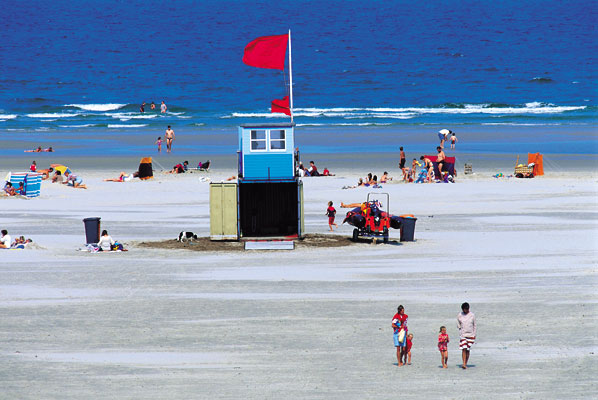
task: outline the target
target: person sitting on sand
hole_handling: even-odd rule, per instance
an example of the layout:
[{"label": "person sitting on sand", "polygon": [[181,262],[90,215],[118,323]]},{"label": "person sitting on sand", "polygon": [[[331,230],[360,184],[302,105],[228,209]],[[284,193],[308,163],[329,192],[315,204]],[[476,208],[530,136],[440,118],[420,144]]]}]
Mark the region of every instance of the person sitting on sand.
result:
[{"label": "person sitting on sand", "polygon": [[67,167],[63,165],[59,164],[50,164],[50,169],[53,169],[55,172],[52,178],[52,183],[56,182],[58,179],[62,179],[62,176],[66,176],[66,172],[71,173],[70,169]]},{"label": "person sitting on sand", "polygon": [[11,182],[6,182],[4,187],[3,189],[5,193],[6,196],[15,196],[16,194],[15,188],[13,187]]},{"label": "person sitting on sand", "polygon": [[66,180],[62,183],[72,187],[75,188],[87,189],[87,187],[83,182],[82,178],[77,176],[78,175],[73,174],[69,171],[66,171],[65,174]]},{"label": "person sitting on sand", "polygon": [[18,195],[25,196],[26,194],[26,190],[24,186],[24,182],[22,181],[20,182],[19,183],[19,187],[15,189],[16,194]]},{"label": "person sitting on sand", "polygon": [[134,173],[128,174],[124,172],[121,172],[118,178],[109,179],[105,179],[102,181],[109,182],[127,182],[132,180],[133,178],[138,176],[138,171],[135,171]]},{"label": "person sitting on sand", "polygon": [[384,171],[384,172],[380,179],[380,183],[387,183],[387,182],[392,180],[393,178],[388,176],[388,172],[386,171]]},{"label": "person sitting on sand", "polygon": [[24,150],[24,152],[41,152],[43,151],[41,146],[40,145],[37,149],[31,150]]},{"label": "person sitting on sand", "polygon": [[324,168],[322,175],[325,176],[335,176],[334,174],[330,173],[330,171],[326,168]]},{"label": "person sitting on sand", "polygon": [[318,171],[316,166],[315,165],[314,161],[310,161],[310,166],[308,170],[311,177],[312,176],[318,176],[320,175]]},{"label": "person sitting on sand", "polygon": [[103,230],[99,241],[97,244],[98,248],[102,251],[111,251],[112,247],[115,243],[115,242],[108,233],[107,230]]},{"label": "person sitting on sand", "polygon": [[5,229],[3,229],[0,233],[1,233],[0,240],[0,248],[6,249],[10,248],[11,244],[11,238],[9,234],[8,236],[8,231]]},{"label": "person sitting on sand", "polygon": [[188,161],[185,161],[181,164],[176,164],[171,171],[166,172],[170,174],[176,173],[177,174],[184,173],[187,171],[188,167]]}]

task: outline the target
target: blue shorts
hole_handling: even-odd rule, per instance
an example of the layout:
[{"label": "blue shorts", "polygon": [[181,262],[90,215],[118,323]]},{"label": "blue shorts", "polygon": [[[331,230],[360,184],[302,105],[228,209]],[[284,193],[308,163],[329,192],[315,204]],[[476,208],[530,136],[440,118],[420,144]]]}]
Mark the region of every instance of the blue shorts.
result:
[{"label": "blue shorts", "polygon": [[399,334],[398,332],[393,334],[394,346],[397,347],[405,347],[406,345],[406,334],[402,342],[399,342]]}]

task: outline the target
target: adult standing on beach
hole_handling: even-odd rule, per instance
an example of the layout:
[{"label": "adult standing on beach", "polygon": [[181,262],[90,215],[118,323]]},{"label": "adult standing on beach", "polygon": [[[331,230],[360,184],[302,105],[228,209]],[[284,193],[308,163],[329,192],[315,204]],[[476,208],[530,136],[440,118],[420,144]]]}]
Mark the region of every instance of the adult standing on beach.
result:
[{"label": "adult standing on beach", "polygon": [[399,305],[397,312],[393,317],[392,323],[393,331],[394,344],[396,348],[396,353],[399,367],[403,365],[402,361],[407,352],[406,349],[407,329],[407,323],[408,315],[406,314],[403,306]]},{"label": "adult standing on beach", "polygon": [[167,107],[164,101],[162,101],[161,104],[161,113],[166,113],[167,109]]},{"label": "adult standing on beach", "polygon": [[172,147],[172,143],[175,138],[175,134],[173,130],[172,131],[171,126],[168,126],[165,136],[167,144],[167,152],[171,152]]},{"label": "adult standing on beach", "polygon": [[469,311],[470,305],[466,302],[461,305],[462,312],[459,313],[457,317],[457,325],[460,337],[459,346],[462,351],[462,362],[463,360],[462,368],[467,370],[467,363],[469,359],[471,346],[474,344],[476,337],[476,324],[475,315]]},{"label": "adult standing on beach", "polygon": [[405,168],[406,158],[405,153],[403,147],[400,147],[400,160],[399,167],[403,175],[403,180],[407,180],[406,176],[406,172]]},{"label": "adult standing on beach", "polygon": [[436,161],[438,165],[438,168],[440,175],[439,179],[442,179],[442,172],[446,162],[446,157],[444,152],[440,146],[438,146],[437,149],[438,155]]}]

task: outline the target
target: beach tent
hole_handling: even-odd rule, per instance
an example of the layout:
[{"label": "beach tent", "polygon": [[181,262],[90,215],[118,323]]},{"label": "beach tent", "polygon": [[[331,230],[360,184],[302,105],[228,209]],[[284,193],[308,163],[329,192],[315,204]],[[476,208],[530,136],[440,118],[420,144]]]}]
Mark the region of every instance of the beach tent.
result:
[{"label": "beach tent", "polygon": [[151,157],[145,157],[141,159],[138,171],[139,175],[138,176],[139,179],[144,180],[148,179],[153,178],[153,174],[152,159]]},{"label": "beach tent", "polygon": [[539,153],[528,153],[528,165],[532,163],[534,163],[533,172],[534,176],[540,176],[544,175],[543,166],[543,155]]},{"label": "beach tent", "polygon": [[25,197],[37,197],[40,195],[41,187],[42,175],[41,173],[27,172],[21,173],[12,173],[10,176],[10,182],[16,190],[19,186],[22,181],[25,188]]},{"label": "beach tent", "polygon": [[[445,157],[445,162],[444,171],[446,171],[451,175],[454,177],[456,176],[454,167],[455,161],[455,157]],[[438,163],[436,162],[437,156],[434,156],[426,155],[423,157],[430,159],[430,160],[433,164],[434,168],[434,172],[436,179],[440,179],[441,175],[439,170],[438,167]]]}]

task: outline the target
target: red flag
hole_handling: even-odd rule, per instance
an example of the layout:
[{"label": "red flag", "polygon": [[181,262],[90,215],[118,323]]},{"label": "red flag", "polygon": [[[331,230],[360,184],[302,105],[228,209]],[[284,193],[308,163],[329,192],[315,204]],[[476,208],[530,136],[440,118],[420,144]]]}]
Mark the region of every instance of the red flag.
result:
[{"label": "red flag", "polygon": [[276,99],[271,102],[271,113],[283,113],[290,116],[291,115],[289,103],[289,98],[290,97],[286,96],[282,99]]},{"label": "red flag", "polygon": [[248,65],[260,68],[275,69],[284,70],[284,66],[288,39],[288,34],[283,35],[267,36],[257,38],[249,43],[244,50],[243,62]]}]

